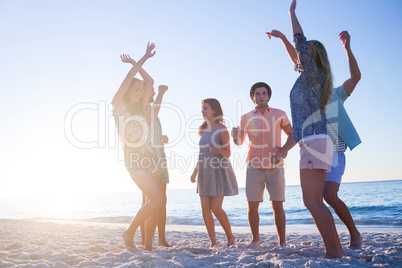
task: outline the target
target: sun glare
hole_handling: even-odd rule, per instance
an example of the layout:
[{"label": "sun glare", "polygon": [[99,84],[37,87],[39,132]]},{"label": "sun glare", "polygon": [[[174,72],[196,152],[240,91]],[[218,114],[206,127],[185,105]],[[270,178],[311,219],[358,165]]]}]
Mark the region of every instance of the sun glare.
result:
[{"label": "sun glare", "polygon": [[63,219],[67,219],[72,218],[76,205],[76,198],[75,198],[71,195],[58,195],[56,196],[52,196],[47,199],[48,203],[48,212],[56,218]]}]

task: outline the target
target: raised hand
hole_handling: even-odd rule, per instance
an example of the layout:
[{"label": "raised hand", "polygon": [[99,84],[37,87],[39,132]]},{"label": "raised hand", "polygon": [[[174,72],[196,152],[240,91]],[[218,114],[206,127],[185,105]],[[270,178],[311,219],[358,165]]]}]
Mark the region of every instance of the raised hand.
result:
[{"label": "raised hand", "polygon": [[296,0],[292,0],[291,7],[290,5],[289,13],[295,12],[296,6]]},{"label": "raised hand", "polygon": [[163,94],[168,90],[168,86],[164,85],[160,85],[158,88],[158,92],[159,94]]},{"label": "raised hand", "polygon": [[131,58],[128,54],[123,54],[121,55],[120,56],[120,57],[122,61],[122,62],[127,63],[131,63],[133,65],[137,62]]},{"label": "raised hand", "polygon": [[153,51],[156,46],[154,43],[149,44],[151,43],[149,42],[148,42],[146,51],[145,56],[148,58],[153,57],[155,55],[156,51]]},{"label": "raised hand", "polygon": [[272,30],[271,32],[266,32],[266,33],[268,36],[270,40],[272,36],[278,38],[282,38],[283,36],[283,35],[280,31],[276,30]]},{"label": "raised hand", "polygon": [[344,47],[346,48],[350,46],[350,36],[348,32],[346,31],[342,31],[339,35],[340,39],[342,42]]}]

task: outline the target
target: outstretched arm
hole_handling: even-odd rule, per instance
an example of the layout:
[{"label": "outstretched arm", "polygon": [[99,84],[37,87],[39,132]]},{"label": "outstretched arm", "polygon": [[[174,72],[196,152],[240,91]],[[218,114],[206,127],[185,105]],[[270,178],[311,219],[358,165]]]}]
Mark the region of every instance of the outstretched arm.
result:
[{"label": "outstretched arm", "polygon": [[132,80],[136,74],[139,71],[146,60],[155,55],[155,52],[152,53],[152,51],[155,47],[154,43],[150,44],[148,43],[145,55],[137,62],[135,63],[126,76],[118,90],[115,95],[112,101],[113,104],[118,107],[122,105],[124,96],[129,88],[130,84],[131,84]]},{"label": "outstretched arm", "polygon": [[345,48],[349,63],[350,77],[350,78],[346,80],[343,84],[343,86],[347,95],[350,96],[352,92],[353,92],[357,84],[361,78],[361,73],[356,60],[350,46],[350,36],[348,32],[344,31],[339,34],[339,35],[344,47]]},{"label": "outstretched arm", "polygon": [[296,64],[298,62],[296,61],[297,55],[296,51],[293,46],[288,40],[284,34],[277,30],[273,30],[270,32],[265,32],[269,35],[268,36],[270,40],[272,36],[281,39],[290,58],[293,63],[294,64]]},{"label": "outstretched arm", "polygon": [[294,35],[298,33],[304,35],[303,31],[295,13],[296,4],[296,0],[292,0],[292,3],[290,7],[289,12],[291,23],[293,36]]},{"label": "outstretched arm", "polygon": [[[295,13],[296,4],[296,0],[293,0],[290,8],[289,12],[294,40],[295,46],[296,51],[298,56],[297,61],[302,66],[294,66],[299,70],[307,73],[310,80],[314,83],[318,83],[320,76],[320,71],[309,53],[308,48],[308,44],[305,37],[302,29]],[[312,81],[317,80],[314,82]]]},{"label": "outstretched arm", "polygon": [[[152,104],[151,108],[146,114],[146,120],[149,122],[154,121],[158,115],[160,110],[160,108],[162,101],[164,95],[168,89],[168,86],[164,85],[160,85],[158,88],[158,94],[153,104]],[[149,101],[150,96],[149,94],[148,99]]]},{"label": "outstretched arm", "polygon": [[[154,82],[153,78],[141,67],[140,67],[139,71],[138,71],[143,79],[144,83],[144,91],[142,101],[142,106],[145,107],[147,106],[152,93]],[[122,54],[121,56],[122,62],[129,63],[133,65],[133,67],[136,63],[137,62],[133,59],[127,54]]]},{"label": "outstretched arm", "polygon": [[[153,84],[154,82],[153,78],[141,67],[140,67],[138,72],[139,72],[145,83],[148,82],[149,82]],[[129,63],[133,65],[133,67],[136,63],[137,62],[133,59],[127,54],[123,54],[119,57],[121,57],[122,62],[127,63]]]}]

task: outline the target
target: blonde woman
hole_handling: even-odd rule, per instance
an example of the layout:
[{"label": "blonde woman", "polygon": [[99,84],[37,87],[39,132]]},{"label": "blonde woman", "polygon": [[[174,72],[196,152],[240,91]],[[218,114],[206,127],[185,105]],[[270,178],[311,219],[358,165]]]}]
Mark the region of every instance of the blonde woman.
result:
[{"label": "blonde woman", "polygon": [[297,57],[296,69],[300,70],[300,75],[293,87],[290,94],[290,98],[293,128],[293,136],[300,146],[300,178],[304,204],[310,212],[319,231],[324,241],[326,252],[325,258],[339,258],[345,255],[345,253],[341,246],[332,215],[326,206],[323,201],[323,191],[325,183],[326,173],[330,172],[333,153],[333,143],[327,132],[327,120],[325,112],[325,107],[332,95],[333,89],[331,72],[327,54],[324,46],[317,40],[307,41],[295,13],[296,4],[296,0],[293,0],[289,12]]},{"label": "blonde woman", "polygon": [[[350,34],[346,31],[342,31],[339,35],[346,52],[349,63],[350,77],[341,86],[334,88],[333,98],[330,99],[327,105],[326,113],[328,121],[327,125],[331,135],[335,140],[331,171],[326,174],[326,180],[323,192],[323,196],[325,200],[334,210],[339,217],[347,227],[349,231],[351,239],[348,249],[361,249],[362,237],[355,224],[351,214],[345,203],[339,198],[338,193],[343,175],[345,170],[345,152],[348,147],[351,151],[362,142],[344,106],[344,102],[347,100],[354,90],[361,77],[361,73],[356,60],[350,46]],[[274,37],[281,39],[290,58],[294,64],[297,64],[297,53],[284,34],[277,30],[273,30],[267,33],[269,38]]]}]

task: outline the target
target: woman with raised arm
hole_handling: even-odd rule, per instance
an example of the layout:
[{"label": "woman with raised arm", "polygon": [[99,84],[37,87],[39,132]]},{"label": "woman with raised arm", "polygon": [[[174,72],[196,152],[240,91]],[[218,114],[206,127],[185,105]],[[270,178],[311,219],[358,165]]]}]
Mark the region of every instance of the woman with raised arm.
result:
[{"label": "woman with raised arm", "polygon": [[[126,248],[130,250],[135,250],[134,234],[137,229],[146,219],[155,214],[164,201],[158,184],[159,176],[159,169],[155,166],[154,154],[149,143],[149,136],[148,122],[152,121],[157,115],[162,98],[167,88],[160,89],[154,104],[156,105],[153,112],[144,113],[150,98],[153,93],[153,79],[141,68],[145,61],[155,55],[153,51],[155,47],[154,43],[148,44],[145,55],[139,61],[134,63],[113,99],[112,102],[115,107],[114,114],[119,134],[119,138],[124,151],[125,159],[125,165],[133,180],[139,188],[148,198],[149,202],[141,207],[127,229],[123,232],[122,236]],[[147,231],[145,246],[145,250],[152,250],[152,242],[155,230],[154,222],[150,221]],[[144,81],[134,78],[138,71],[144,80]],[[123,62],[129,62],[123,54],[121,58]]]},{"label": "woman with raised arm", "polygon": [[327,132],[327,120],[325,112],[325,107],[332,95],[333,89],[331,72],[327,54],[323,45],[317,40],[307,41],[295,13],[296,4],[296,0],[293,0],[289,12],[297,55],[297,63],[300,64],[300,75],[293,87],[290,94],[290,98],[293,127],[293,133],[295,140],[300,144],[300,178],[304,204],[310,212],[319,231],[324,241],[326,252],[325,258],[339,258],[345,255],[345,253],[341,246],[332,215],[326,206],[323,201],[323,191],[325,183],[326,172],[330,172],[334,147],[333,142]]},{"label": "woman with raised arm", "polygon": [[[151,140],[151,144],[155,158],[155,163],[158,163],[157,168],[154,173],[156,174],[160,174],[160,181],[165,182],[158,184],[162,192],[164,201],[158,212],[149,217],[144,223],[140,225],[141,233],[141,244],[145,245],[153,242],[145,242],[148,240],[153,240],[153,235],[155,231],[152,231],[156,224],[158,225],[158,245],[163,246],[170,247],[166,240],[165,232],[166,218],[166,175],[168,178],[166,164],[165,162],[165,167],[162,163],[166,158],[163,149],[161,153],[160,148],[155,148],[154,144],[160,144],[156,141],[158,136],[159,137],[161,129],[160,122],[157,116],[159,112],[162,94],[158,94],[156,101],[154,98],[155,93],[153,87],[149,96],[145,109],[145,115],[154,118],[149,118],[152,122],[148,125],[151,132],[151,136],[155,140]],[[150,85],[153,86],[153,80],[145,70],[141,68],[139,71],[145,82],[146,81],[151,81]],[[137,62],[127,54],[122,54],[121,58],[123,62],[132,64],[134,66]],[[142,205],[145,205],[149,201],[146,195],[142,192]],[[164,85],[160,85],[158,88],[160,93],[164,93],[168,87]],[[151,103],[155,103],[159,103],[159,105],[151,106]]]},{"label": "woman with raised arm", "polygon": [[326,177],[326,181],[323,194],[326,202],[331,206],[342,221],[348,228],[350,235],[350,243],[348,248],[353,249],[361,249],[362,238],[355,224],[351,214],[347,206],[338,196],[338,192],[345,169],[346,162],[345,153],[348,146],[351,151],[362,142],[344,106],[344,102],[350,97],[361,77],[361,73],[356,60],[350,46],[350,36],[347,31],[343,31],[339,35],[346,52],[349,64],[350,77],[341,86],[334,88],[334,94],[331,102],[327,106],[328,128],[335,138],[335,145],[331,171]]},{"label": "woman with raised arm", "polygon": [[204,120],[203,124],[199,127],[200,145],[199,159],[197,164],[191,177],[191,182],[195,184],[198,175],[197,191],[200,197],[203,218],[211,243],[211,247],[217,245],[215,231],[215,224],[212,212],[216,217],[227,235],[227,246],[232,246],[235,242],[235,238],[232,232],[230,223],[226,214],[222,207],[224,196],[238,195],[238,187],[235,175],[232,167],[229,161],[230,153],[230,137],[227,129],[224,125],[222,108],[218,100],[209,98],[202,101],[202,113]]},{"label": "woman with raised arm", "polygon": [[[351,151],[362,142],[343,104],[349,97],[354,90],[361,77],[361,73],[356,60],[350,46],[350,34],[346,31],[342,31],[339,35],[346,52],[349,64],[350,77],[341,86],[334,88],[333,98],[331,98],[327,104],[327,108],[326,113],[328,121],[328,129],[331,135],[335,140],[331,171],[326,174],[326,180],[323,192],[323,196],[325,200],[334,210],[339,217],[347,227],[349,231],[351,239],[348,249],[361,249],[362,237],[355,224],[351,214],[345,203],[339,198],[338,193],[343,175],[345,170],[345,152],[348,146]],[[295,65],[295,70],[301,70],[297,60],[297,53],[284,34],[277,30],[273,30],[267,33],[271,40],[271,36],[281,39],[290,58]]]}]

